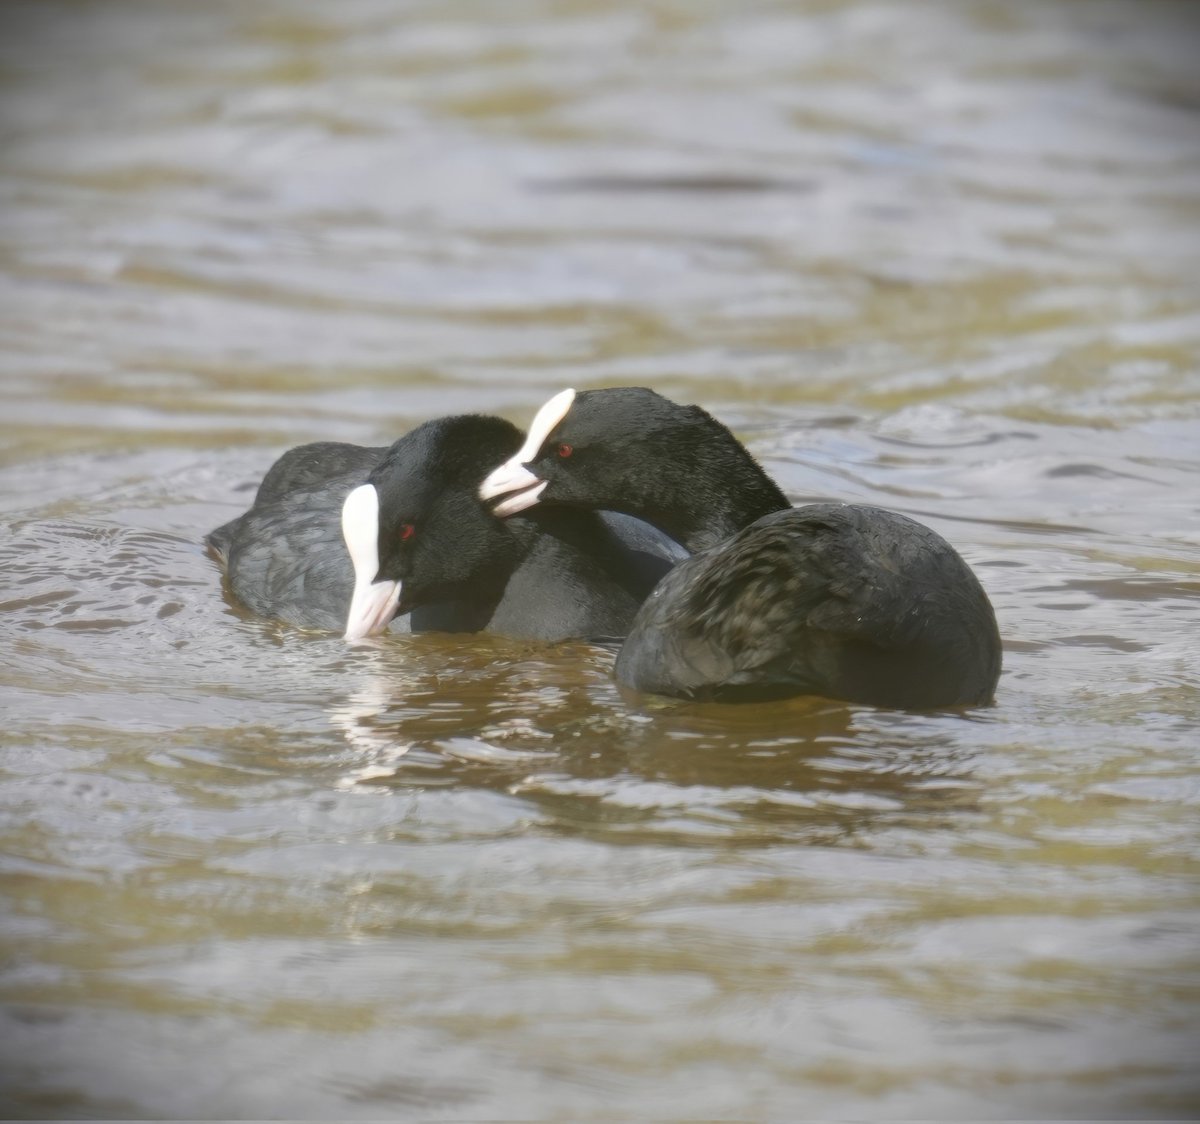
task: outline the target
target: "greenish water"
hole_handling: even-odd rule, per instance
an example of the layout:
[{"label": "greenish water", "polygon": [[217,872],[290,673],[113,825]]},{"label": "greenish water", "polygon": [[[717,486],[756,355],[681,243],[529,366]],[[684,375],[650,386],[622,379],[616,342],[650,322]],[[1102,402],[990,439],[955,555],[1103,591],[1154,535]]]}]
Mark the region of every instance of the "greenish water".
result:
[{"label": "greenish water", "polygon": [[[1197,1112],[1200,727],[1200,17],[1186,3],[651,2],[152,4],[8,4],[0,16],[0,885],[0,1102],[8,1116],[436,1118],[1179,1117]],[[226,601],[199,538],[241,508],[276,453],[306,439],[385,442],[426,417],[475,409],[524,420],[556,389],[637,383],[704,405],[732,424],[797,502],[821,497],[878,503],[931,523],[971,561],[994,600],[1007,650],[996,707],[969,715],[905,715],[806,699],[747,708],[674,705],[620,695],[605,648],[418,635],[355,649],[250,619]]]}]

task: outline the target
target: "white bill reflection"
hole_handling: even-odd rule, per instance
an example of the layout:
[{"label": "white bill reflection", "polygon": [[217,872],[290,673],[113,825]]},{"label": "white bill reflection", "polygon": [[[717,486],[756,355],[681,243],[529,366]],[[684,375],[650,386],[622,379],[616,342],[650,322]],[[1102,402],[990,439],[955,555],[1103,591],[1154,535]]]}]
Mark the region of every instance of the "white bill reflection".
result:
[{"label": "white bill reflection", "polygon": [[413,743],[396,737],[393,731],[382,728],[376,722],[386,711],[395,695],[396,686],[393,679],[377,674],[352,694],[346,702],[326,708],[326,712],[332,725],[340,731],[353,752],[348,769],[335,783],[337,788],[345,790],[361,787],[365,790],[385,792],[387,787],[369,783],[396,775],[398,763],[413,747]]}]

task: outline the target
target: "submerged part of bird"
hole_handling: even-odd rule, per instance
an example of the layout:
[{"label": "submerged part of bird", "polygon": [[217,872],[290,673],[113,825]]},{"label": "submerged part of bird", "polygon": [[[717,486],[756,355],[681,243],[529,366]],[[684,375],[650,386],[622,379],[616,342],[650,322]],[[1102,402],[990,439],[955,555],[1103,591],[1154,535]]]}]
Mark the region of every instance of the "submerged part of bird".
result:
[{"label": "submerged part of bird", "polygon": [[646,521],[696,553],[661,581],[637,616],[615,664],[618,681],[639,690],[688,698],[746,699],[811,694],[883,706],[920,709],[987,704],[992,700],[1001,668],[1001,643],[992,606],[970,567],[937,532],[904,516],[866,505],[817,504],[793,509],[780,489],[725,426],[699,407],[679,405],[644,387],[555,394],[537,413],[523,447],[488,474],[479,492],[503,516],[547,508],[619,510]]}]

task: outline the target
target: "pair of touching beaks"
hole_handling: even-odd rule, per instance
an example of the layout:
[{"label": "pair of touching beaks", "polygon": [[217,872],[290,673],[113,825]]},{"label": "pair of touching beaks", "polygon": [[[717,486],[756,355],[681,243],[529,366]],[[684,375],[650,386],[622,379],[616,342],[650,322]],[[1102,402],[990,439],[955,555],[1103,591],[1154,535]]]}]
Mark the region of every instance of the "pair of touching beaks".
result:
[{"label": "pair of touching beaks", "polygon": [[[401,582],[377,579],[379,568],[379,495],[374,485],[367,483],[352,490],[343,503],[341,531],[354,568],[354,587],[344,639],[353,641],[384,632],[395,614],[401,596]],[[530,426],[526,440],[518,452],[490,473],[479,486],[479,497],[485,501],[504,496],[492,509],[495,516],[506,517],[536,504],[546,484],[524,466],[535,456],[551,432],[565,417],[575,399],[575,390],[567,389],[555,395],[540,408]]]}]

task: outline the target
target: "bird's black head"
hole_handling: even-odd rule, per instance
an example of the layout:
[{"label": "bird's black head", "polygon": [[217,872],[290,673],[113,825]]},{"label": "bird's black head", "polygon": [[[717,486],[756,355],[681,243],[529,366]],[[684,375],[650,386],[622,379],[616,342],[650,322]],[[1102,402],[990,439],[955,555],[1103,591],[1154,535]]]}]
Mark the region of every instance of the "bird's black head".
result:
[{"label": "bird's black head", "polygon": [[676,403],[647,388],[628,387],[579,392],[564,391],[547,402],[533,419],[525,442],[515,455],[488,475],[479,492],[483,498],[496,501],[493,511],[507,516],[539,502],[624,512],[647,521],[695,550],[705,537],[718,538],[735,530],[741,507],[759,514],[787,504],[783,496],[730,431],[700,407]]},{"label": "bird's black head", "polygon": [[679,405],[647,388],[630,387],[586,392],[564,391],[550,399],[534,417],[525,443],[509,461],[489,475],[480,492],[486,498],[502,497],[493,510],[504,516],[539,502],[624,511],[644,503],[666,460],[677,462],[686,454],[688,432],[699,426],[717,424],[699,408]]},{"label": "bird's black head", "polygon": [[343,508],[343,531],[356,571],[355,594],[345,635],[351,639],[383,630],[393,614],[436,602],[485,600],[502,590],[521,554],[518,537],[490,512],[477,495],[480,483],[489,468],[512,454],[523,440],[519,429],[503,419],[471,415],[433,420],[417,427],[394,444],[363,485],[351,492]]}]

